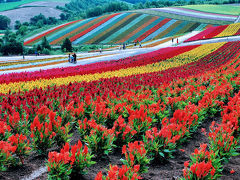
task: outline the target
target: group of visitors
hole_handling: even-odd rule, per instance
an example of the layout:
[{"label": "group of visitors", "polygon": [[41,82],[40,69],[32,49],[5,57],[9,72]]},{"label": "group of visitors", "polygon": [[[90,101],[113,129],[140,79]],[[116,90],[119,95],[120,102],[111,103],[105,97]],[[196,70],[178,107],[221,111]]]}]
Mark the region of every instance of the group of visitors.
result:
[{"label": "group of visitors", "polygon": [[77,62],[77,56],[75,52],[74,54],[70,55],[72,54],[69,54],[68,59],[69,62],[72,63],[76,64]]},{"label": "group of visitors", "polygon": [[[176,40],[177,45],[179,42],[178,37]],[[174,42],[174,38],[172,38],[172,45]]]},{"label": "group of visitors", "polygon": [[[119,49],[119,50],[123,49],[124,51],[126,49],[128,44],[127,43],[123,43],[122,47],[120,44]],[[135,42],[134,43],[135,48],[137,45],[137,43],[139,43],[139,48],[142,48],[142,46],[141,42]]]},{"label": "group of visitors", "polygon": [[[138,41],[139,45],[139,48],[142,48],[142,46],[141,42]],[[134,42],[134,46],[136,47],[137,46],[137,42]]]}]

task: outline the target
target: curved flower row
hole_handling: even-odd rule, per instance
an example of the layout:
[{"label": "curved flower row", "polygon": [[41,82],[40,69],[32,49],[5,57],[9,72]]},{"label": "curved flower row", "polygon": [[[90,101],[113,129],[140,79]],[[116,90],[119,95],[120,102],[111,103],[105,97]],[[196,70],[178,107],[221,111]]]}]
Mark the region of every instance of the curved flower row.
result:
[{"label": "curved flower row", "polygon": [[143,66],[131,67],[127,67],[122,69],[118,69],[114,71],[107,71],[102,73],[98,73],[81,75],[70,76],[51,79],[43,79],[35,80],[24,82],[18,82],[6,84],[0,84],[0,93],[8,93],[10,89],[13,91],[18,91],[20,86],[20,90],[25,89],[30,90],[36,88],[44,88],[50,86],[55,85],[59,86],[64,84],[68,84],[71,82],[78,82],[85,81],[87,82],[97,80],[104,78],[118,77],[122,77],[140,74],[156,72],[162,71],[170,68],[182,66],[182,65],[196,61],[214,51],[224,45],[224,43],[220,43],[216,44],[204,45],[192,50],[179,55],[173,58],[163,61],[145,65]]},{"label": "curved flower row", "polygon": [[218,26],[209,28],[190,38],[183,42],[186,42],[200,40],[207,39],[221,37],[225,37],[230,36],[239,35],[240,29],[240,23],[236,23],[234,24],[226,25],[222,26]]},{"label": "curved flower row", "polygon": [[140,42],[148,36],[157,30],[165,24],[171,20],[171,19],[166,18],[166,19],[163,20],[156,25],[152,28],[150,29],[146,32],[136,39],[133,41],[135,42],[139,41]]},{"label": "curved flower row", "polygon": [[110,62],[100,62],[81,66],[62,68],[57,68],[50,70],[43,70],[39,72],[27,72],[17,73],[11,73],[3,75],[0,76],[0,83],[7,83],[12,82],[25,81],[36,80],[42,78],[50,78],[63,77],[77,75],[91,74],[95,73],[99,73],[107,71],[119,70],[119,69],[131,67],[142,66],[153,63],[168,59],[193,49],[199,46],[188,46],[186,47],[181,47],[165,48],[153,52],[140,55],[134,57],[130,57],[123,59],[118,60],[114,60]]},{"label": "curved flower row", "polygon": [[77,28],[76,28],[69,32],[61,35],[61,36],[56,39],[55,39],[51,42],[49,43],[52,45],[56,44],[60,44],[65,38],[71,38],[75,36],[79,33],[83,31],[84,31],[92,26],[97,23],[98,23],[109,16],[106,15],[105,16],[101,16],[96,18],[93,18],[88,20],[83,24]]},{"label": "curved flower row", "polygon": [[230,24],[226,29],[216,36],[214,37],[222,37],[229,36],[238,35],[237,32],[239,32],[240,28],[240,23],[236,23],[234,24]]},{"label": "curved flower row", "polygon": [[69,25],[71,25],[77,22],[81,21],[82,20],[78,20],[74,21],[64,24],[52,29],[51,30],[41,34],[38,36],[34,38],[24,42],[24,45],[27,45],[37,40],[38,40],[43,37],[50,34],[50,33],[54,33],[53,32],[65,27]]},{"label": "curved flower row", "polygon": [[[18,63],[12,63],[4,64],[7,66],[0,67],[0,71],[16,70],[20,69],[24,69],[36,67],[42,67],[50,65],[54,65],[68,62],[68,58],[61,57],[59,58],[43,59],[39,60],[35,60],[25,61]],[[78,62],[80,60],[84,60],[94,58],[106,56],[110,55],[112,54],[108,54],[106,55],[88,56],[85,57],[83,56],[79,58],[77,58]]]}]

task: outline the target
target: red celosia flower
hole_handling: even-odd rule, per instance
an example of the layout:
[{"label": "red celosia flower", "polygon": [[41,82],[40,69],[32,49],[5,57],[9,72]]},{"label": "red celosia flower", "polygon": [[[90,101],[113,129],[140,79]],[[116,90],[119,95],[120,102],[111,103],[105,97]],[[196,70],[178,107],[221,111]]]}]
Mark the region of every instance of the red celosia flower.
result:
[{"label": "red celosia flower", "polygon": [[235,170],[233,169],[229,172],[232,174],[236,173],[235,172]]},{"label": "red celosia flower", "polygon": [[103,171],[100,171],[95,178],[95,180],[102,180],[102,175],[103,177],[102,172]]}]

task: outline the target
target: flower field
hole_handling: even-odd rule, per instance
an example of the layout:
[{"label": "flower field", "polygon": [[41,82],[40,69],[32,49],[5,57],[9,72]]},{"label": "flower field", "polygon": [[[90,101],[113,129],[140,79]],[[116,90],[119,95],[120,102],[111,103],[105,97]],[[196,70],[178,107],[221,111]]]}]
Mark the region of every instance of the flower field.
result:
[{"label": "flower field", "polygon": [[65,38],[69,38],[73,44],[97,44],[101,43],[106,44],[117,44],[125,42],[135,42],[140,41],[144,42],[153,39],[157,39],[164,38],[193,31],[194,30],[201,30],[208,26],[208,23],[197,23],[191,22],[187,20],[180,20],[151,15],[143,13],[137,13],[128,12],[124,13],[118,13],[110,15],[106,15],[88,19],[75,21],[67,23],[51,29],[40,34],[29,38],[25,40],[24,45],[29,46],[41,43],[41,39],[46,36],[51,45],[61,45]]},{"label": "flower field", "polygon": [[[0,167],[1,173],[0,178],[17,179],[12,172],[31,165],[33,159],[37,160],[47,168],[44,178],[55,179],[68,179],[81,176],[86,179],[134,179],[149,178],[154,164],[160,167],[172,161],[180,152],[184,155],[186,146],[200,130],[207,142],[200,142],[200,146],[188,151],[187,158],[180,164],[178,169],[165,177],[163,172],[158,178],[173,178],[175,173],[183,179],[217,179],[225,173],[224,168],[234,155],[239,157],[239,119],[240,81],[239,77],[240,69],[240,41],[236,42],[220,43],[190,46],[168,47],[144,54],[117,60],[107,61],[71,67],[49,69],[32,72],[11,73],[0,75]],[[234,169],[230,175],[233,179],[240,176],[240,169]],[[24,66],[27,62],[12,62],[12,64],[5,63],[3,67],[14,65]],[[209,127],[202,126],[207,123],[211,123]],[[57,59],[48,59],[49,63]],[[110,159],[115,154],[115,160]],[[104,160],[105,164],[101,164]]]}]

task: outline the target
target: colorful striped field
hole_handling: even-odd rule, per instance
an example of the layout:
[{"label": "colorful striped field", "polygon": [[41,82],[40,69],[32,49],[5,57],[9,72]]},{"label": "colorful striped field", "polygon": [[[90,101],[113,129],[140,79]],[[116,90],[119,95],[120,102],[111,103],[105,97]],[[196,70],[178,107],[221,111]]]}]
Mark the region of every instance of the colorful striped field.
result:
[{"label": "colorful striped field", "polygon": [[196,22],[178,20],[176,19],[157,16],[147,14],[143,13],[126,12],[124,13],[116,13],[114,14],[101,16],[84,20],[80,20],[67,23],[51,29],[35,36],[31,38],[25,39],[24,45],[29,46],[41,43],[41,40],[45,35],[51,45],[61,45],[65,38],[69,38],[74,45],[79,44],[120,44],[124,42],[135,42],[139,41],[144,42],[155,39],[167,38],[168,37],[193,31],[194,30],[200,30],[211,24],[204,23],[204,24]]}]

